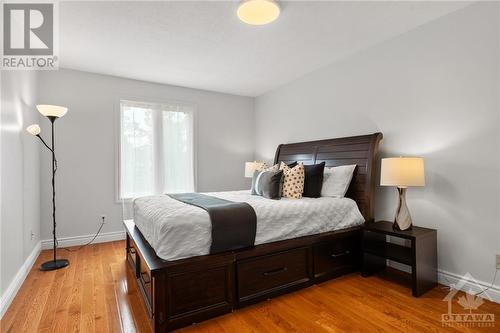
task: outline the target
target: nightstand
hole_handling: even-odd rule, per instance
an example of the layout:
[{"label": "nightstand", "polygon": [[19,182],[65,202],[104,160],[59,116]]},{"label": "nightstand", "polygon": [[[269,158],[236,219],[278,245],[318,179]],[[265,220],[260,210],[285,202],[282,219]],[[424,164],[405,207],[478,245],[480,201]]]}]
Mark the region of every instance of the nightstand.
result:
[{"label": "nightstand", "polygon": [[[393,223],[385,221],[365,223],[362,228],[362,261],[361,274],[365,277],[386,269],[386,259],[411,266],[411,276],[412,294],[416,297],[420,296],[437,285],[437,230],[414,226],[411,230],[401,231],[395,231],[392,227]],[[386,236],[394,237],[409,240],[410,247],[389,243]]]}]

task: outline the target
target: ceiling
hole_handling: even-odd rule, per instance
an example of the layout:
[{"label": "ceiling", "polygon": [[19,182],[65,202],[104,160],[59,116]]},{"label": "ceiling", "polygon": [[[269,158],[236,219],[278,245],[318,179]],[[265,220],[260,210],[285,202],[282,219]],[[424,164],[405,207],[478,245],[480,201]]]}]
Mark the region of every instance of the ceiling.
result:
[{"label": "ceiling", "polygon": [[248,96],[257,96],[321,67],[385,40],[398,35],[469,4],[465,2],[373,2],[281,2],[281,16],[273,23],[263,26],[250,26],[239,21],[235,14],[237,1],[185,1],[181,2],[60,2],[60,67],[68,68],[135,79]]}]

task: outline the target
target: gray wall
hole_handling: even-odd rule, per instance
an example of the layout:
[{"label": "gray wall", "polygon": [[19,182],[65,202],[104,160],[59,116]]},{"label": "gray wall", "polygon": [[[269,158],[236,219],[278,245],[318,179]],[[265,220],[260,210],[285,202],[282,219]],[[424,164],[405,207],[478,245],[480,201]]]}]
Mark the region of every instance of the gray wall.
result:
[{"label": "gray wall", "polygon": [[[24,128],[33,123],[39,123],[38,114],[35,108],[37,93],[37,79],[36,72],[16,71],[1,71],[1,106],[0,110],[1,148],[1,203],[0,244],[1,248],[0,275],[0,294],[3,294],[40,239],[40,235],[39,160],[39,140],[26,133]],[[31,232],[35,234],[31,240]]]},{"label": "gray wall", "polygon": [[[411,188],[408,192],[408,202],[415,224],[438,229],[439,269],[459,274],[469,272],[477,279],[490,282],[494,272],[494,253],[500,253],[499,204],[499,48],[498,3],[480,3],[451,14],[307,75],[256,99],[256,150],[258,159],[272,160],[276,146],[280,143],[354,135],[380,131],[384,133],[384,140],[381,146],[383,156],[414,155],[425,157],[427,186],[423,188]],[[396,190],[392,188],[378,188],[376,195],[376,218],[392,220],[396,203]]]},{"label": "gray wall", "polygon": [[[248,188],[248,180],[244,178],[244,162],[254,158],[254,122],[253,99],[225,94],[138,81],[71,70],[42,71],[40,82],[40,103],[63,105],[69,108],[68,114],[56,122],[57,131],[56,148],[59,164],[57,177],[58,237],[89,235],[96,232],[100,214],[106,214],[109,219],[102,232],[122,230],[121,220],[122,212],[121,205],[116,202],[115,181],[117,143],[115,139],[118,117],[115,109],[120,98],[148,101],[181,101],[197,104],[197,146],[198,191],[234,190]],[[43,154],[41,163],[42,239],[51,239],[50,171],[50,156]],[[48,121],[43,121],[44,125],[48,127]]]}]

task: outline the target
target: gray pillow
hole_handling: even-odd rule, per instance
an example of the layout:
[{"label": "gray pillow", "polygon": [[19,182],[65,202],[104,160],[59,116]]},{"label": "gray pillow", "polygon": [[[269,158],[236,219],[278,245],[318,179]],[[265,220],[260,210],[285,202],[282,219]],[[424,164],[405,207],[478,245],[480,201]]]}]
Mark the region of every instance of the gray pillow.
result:
[{"label": "gray pillow", "polygon": [[281,195],[283,180],[283,170],[277,171],[255,171],[253,175],[251,191],[252,195],[257,195],[262,196],[266,198],[273,199],[280,199]]}]

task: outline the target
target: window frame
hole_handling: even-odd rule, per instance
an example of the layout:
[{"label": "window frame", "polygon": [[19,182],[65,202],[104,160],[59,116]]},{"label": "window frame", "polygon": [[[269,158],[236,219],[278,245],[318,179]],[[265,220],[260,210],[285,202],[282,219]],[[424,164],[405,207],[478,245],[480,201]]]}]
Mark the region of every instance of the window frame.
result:
[{"label": "window frame", "polygon": [[[160,106],[163,105],[172,105],[188,107],[192,109],[193,137],[193,173],[194,191],[197,191],[198,185],[198,108],[197,104],[193,103],[176,100],[165,100],[148,97],[132,96],[125,97],[119,97],[115,99],[114,113],[115,135],[115,192],[115,203],[119,204],[132,202],[133,198],[120,198],[121,188],[121,137],[122,133],[121,122],[121,102],[128,102],[140,104]],[[161,162],[158,158],[159,154],[155,153],[155,168],[158,168]],[[156,179],[159,175],[155,171],[155,186],[159,186]],[[154,126],[159,126],[157,117]]]}]

